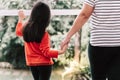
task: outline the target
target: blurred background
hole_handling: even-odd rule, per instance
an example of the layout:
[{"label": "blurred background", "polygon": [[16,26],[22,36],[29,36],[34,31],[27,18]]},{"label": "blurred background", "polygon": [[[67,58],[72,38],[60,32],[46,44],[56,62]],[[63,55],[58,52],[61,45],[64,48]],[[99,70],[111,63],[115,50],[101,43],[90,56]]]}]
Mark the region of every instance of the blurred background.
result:
[{"label": "blurred background", "polygon": [[[61,11],[61,13],[59,15],[57,11],[53,13],[50,24],[48,30],[51,36],[51,43],[52,43],[51,47],[55,49],[59,49],[61,41],[63,40],[66,34],[71,27],[75,18],[78,15],[75,12],[77,9],[79,13],[80,11],[84,0],[0,0],[0,80],[33,80],[33,79],[28,67],[26,65],[25,60],[24,49],[23,40],[22,38],[18,38],[15,34],[15,27],[17,23],[18,19],[17,13],[14,14],[14,11],[13,13],[14,15],[11,14],[12,11],[22,9],[29,11],[32,9],[33,4],[37,1],[42,1],[46,3],[50,6],[51,10],[57,10]],[[87,48],[89,40],[89,21],[88,21],[81,30],[74,35],[71,40],[68,48],[65,54],[61,55],[60,55],[58,59],[54,59],[54,63],[53,70],[51,78],[51,80],[88,80],[90,79],[89,60],[88,62]],[[66,11],[68,10],[72,10],[72,12],[70,13]],[[27,15],[29,19],[29,12]],[[7,16],[6,13],[6,12],[3,11],[7,11]],[[62,13],[63,10],[64,13]],[[70,14],[73,13],[72,15]]]}]

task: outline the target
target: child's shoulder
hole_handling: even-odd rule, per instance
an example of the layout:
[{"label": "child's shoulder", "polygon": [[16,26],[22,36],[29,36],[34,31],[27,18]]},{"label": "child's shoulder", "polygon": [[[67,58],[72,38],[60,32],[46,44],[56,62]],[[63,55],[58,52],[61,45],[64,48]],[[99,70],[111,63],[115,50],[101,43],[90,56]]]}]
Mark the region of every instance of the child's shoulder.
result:
[{"label": "child's shoulder", "polygon": [[49,34],[46,30],[44,35],[48,35]]},{"label": "child's shoulder", "polygon": [[49,35],[49,32],[47,31],[45,31],[45,35]]},{"label": "child's shoulder", "polygon": [[49,34],[46,30],[44,36],[45,37],[49,37]]},{"label": "child's shoulder", "polygon": [[42,41],[43,43],[49,40],[50,38],[48,31],[47,33],[46,31],[42,39]]}]

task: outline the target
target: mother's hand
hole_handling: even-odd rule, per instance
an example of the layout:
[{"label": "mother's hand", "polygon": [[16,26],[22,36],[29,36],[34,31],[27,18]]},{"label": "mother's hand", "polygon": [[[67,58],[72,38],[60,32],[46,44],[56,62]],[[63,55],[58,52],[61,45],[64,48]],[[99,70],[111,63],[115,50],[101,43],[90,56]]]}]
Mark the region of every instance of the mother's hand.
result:
[{"label": "mother's hand", "polygon": [[67,38],[67,37],[62,41],[60,47],[61,45],[61,49],[63,49],[63,48],[66,44],[67,46],[70,41],[70,38]]}]

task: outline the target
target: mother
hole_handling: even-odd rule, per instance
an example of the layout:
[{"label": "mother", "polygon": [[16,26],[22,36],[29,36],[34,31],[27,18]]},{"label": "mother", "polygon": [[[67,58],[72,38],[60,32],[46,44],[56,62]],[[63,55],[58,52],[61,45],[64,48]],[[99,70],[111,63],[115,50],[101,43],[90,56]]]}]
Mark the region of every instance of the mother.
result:
[{"label": "mother", "polygon": [[70,39],[75,33],[80,30],[85,23],[86,23],[90,16],[90,21],[92,25],[90,28],[90,40],[88,52],[89,54],[89,59],[91,68],[92,80],[107,80],[105,79],[112,80],[120,80],[120,0],[85,0],[84,3],[83,7],[80,13],[77,17],[73,24],[72,28],[71,28],[67,34],[66,38],[64,40],[61,44],[61,48],[62,47],[68,44],[70,40]]}]

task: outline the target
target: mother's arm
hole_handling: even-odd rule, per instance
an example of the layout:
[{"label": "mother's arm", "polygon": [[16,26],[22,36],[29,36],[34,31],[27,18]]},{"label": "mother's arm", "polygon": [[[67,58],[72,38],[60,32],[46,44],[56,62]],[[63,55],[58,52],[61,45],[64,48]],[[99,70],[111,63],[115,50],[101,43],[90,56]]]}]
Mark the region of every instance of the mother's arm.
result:
[{"label": "mother's arm", "polygon": [[87,21],[91,15],[94,9],[95,8],[91,6],[85,3],[84,3],[83,7],[79,14],[76,18],[74,22],[72,27],[67,34],[66,38],[65,38],[61,44],[61,48],[65,45],[69,43],[71,37],[82,28],[82,27]]}]

